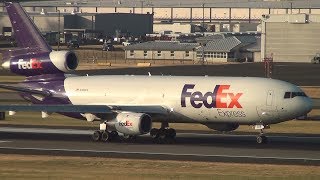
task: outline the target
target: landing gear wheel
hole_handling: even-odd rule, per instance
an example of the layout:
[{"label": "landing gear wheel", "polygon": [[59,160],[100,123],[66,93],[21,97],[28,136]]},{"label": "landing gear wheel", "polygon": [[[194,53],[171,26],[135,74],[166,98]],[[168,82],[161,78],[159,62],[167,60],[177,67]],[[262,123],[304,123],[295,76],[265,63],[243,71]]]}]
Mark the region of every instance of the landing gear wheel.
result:
[{"label": "landing gear wheel", "polygon": [[111,139],[117,138],[119,136],[117,131],[111,131],[110,134],[109,134]]},{"label": "landing gear wheel", "polygon": [[123,141],[127,142],[131,142],[135,140],[136,140],[136,138],[137,136],[132,135],[128,135],[124,134],[123,136],[120,136],[120,139]]},{"label": "landing gear wheel", "polygon": [[175,142],[176,132],[174,129],[170,128],[169,129],[163,128],[158,129],[154,128],[150,131],[151,138],[152,137],[154,142],[160,144],[171,144]]},{"label": "landing gear wheel", "polygon": [[167,138],[165,129],[160,129],[158,133],[157,142],[157,143],[162,144],[166,143],[166,136]]},{"label": "landing gear wheel", "polygon": [[257,143],[260,144],[266,144],[268,140],[266,136],[262,135],[258,135],[256,141],[257,139]]},{"label": "landing gear wheel", "polygon": [[156,138],[158,136],[159,130],[155,128],[152,128],[150,132],[150,136],[153,138]]},{"label": "landing gear wheel", "polygon": [[95,142],[100,141],[101,137],[101,132],[99,131],[94,131],[94,133],[92,135],[92,140]]},{"label": "landing gear wheel", "polygon": [[165,130],[166,135],[165,142],[169,144],[173,144],[175,141],[176,133],[175,129],[170,128]]},{"label": "landing gear wheel", "polygon": [[102,131],[101,137],[101,141],[106,142],[110,140],[110,137],[109,132],[105,131],[103,133]]},{"label": "landing gear wheel", "polygon": [[166,130],[166,133],[167,137],[174,138],[176,137],[176,133],[175,129],[170,128]]}]

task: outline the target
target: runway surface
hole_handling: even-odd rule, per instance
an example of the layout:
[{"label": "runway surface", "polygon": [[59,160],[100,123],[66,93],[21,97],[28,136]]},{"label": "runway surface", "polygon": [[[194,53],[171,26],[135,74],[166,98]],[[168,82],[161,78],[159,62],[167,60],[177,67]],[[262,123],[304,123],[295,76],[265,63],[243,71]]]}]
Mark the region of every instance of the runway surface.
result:
[{"label": "runway surface", "polygon": [[190,133],[178,133],[176,143],[172,144],[154,144],[148,135],[138,137],[135,142],[118,142],[120,141],[106,143],[98,142],[91,142],[91,136],[92,130],[61,129],[28,128],[6,127],[0,127],[0,153],[13,154],[34,154],[57,155],[106,157],[121,158],[155,159],[170,160],[212,161],[217,162],[265,163],[282,164],[297,164],[320,165],[320,136],[287,136],[283,135],[279,136],[269,136],[269,144],[261,145],[256,144],[254,135],[226,135]]}]

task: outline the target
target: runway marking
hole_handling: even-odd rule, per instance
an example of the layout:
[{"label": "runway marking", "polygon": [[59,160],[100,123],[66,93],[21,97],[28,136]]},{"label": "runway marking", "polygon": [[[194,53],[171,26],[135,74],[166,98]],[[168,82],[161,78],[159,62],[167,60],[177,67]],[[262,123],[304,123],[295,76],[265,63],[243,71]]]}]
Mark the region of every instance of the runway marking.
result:
[{"label": "runway marking", "polygon": [[11,141],[1,141],[0,139],[0,143],[13,142]]},{"label": "runway marking", "polygon": [[[25,133],[54,134],[59,134],[80,135],[90,135],[92,134],[94,130],[88,130],[68,129],[59,129],[39,128],[25,128],[5,127],[0,127],[0,132],[10,132]],[[221,134],[201,133],[177,133],[177,137],[182,136],[206,136],[219,137],[223,136],[228,137],[254,137],[257,135],[253,134],[242,135],[234,134]],[[266,135],[270,138],[280,138],[301,139],[320,139],[320,136],[301,136],[303,137],[295,136],[279,136],[275,135],[271,136]],[[141,136],[150,136],[149,132],[148,134]]]},{"label": "runway marking", "polygon": [[[238,137],[254,137],[257,135],[250,134],[246,135],[240,134],[241,135],[233,134],[218,134],[202,133],[177,133],[177,137],[179,135],[187,135],[204,136],[221,136]],[[275,136],[277,135],[268,136],[268,134],[265,135],[271,138],[288,138],[305,139],[309,139],[307,138],[314,139],[320,139],[320,136],[299,136],[301,137],[297,136]]]},{"label": "runway marking", "polygon": [[87,130],[69,129],[58,129],[40,128],[24,128],[6,127],[1,127],[0,130],[0,132],[8,132],[25,133],[35,133],[52,134],[66,134],[83,135],[91,135],[93,131],[94,130]]},{"label": "runway marking", "polygon": [[91,153],[105,153],[124,154],[131,154],[150,155],[157,155],[176,156],[187,156],[204,157],[208,157],[212,158],[216,157],[225,158],[248,158],[253,159],[278,160],[293,160],[312,161],[320,161],[320,159],[310,158],[300,158],[280,157],[276,157],[268,156],[264,157],[254,156],[242,156],[222,155],[218,155],[198,154],[188,154],[168,153],[162,153],[142,152],[138,152],[116,151],[109,151],[93,150],[89,150],[69,149],[57,149],[37,148],[28,148],[10,147],[0,147],[0,149],[22,150],[28,150],[47,151],[53,151],[72,152],[81,152],[86,153],[84,152]]}]

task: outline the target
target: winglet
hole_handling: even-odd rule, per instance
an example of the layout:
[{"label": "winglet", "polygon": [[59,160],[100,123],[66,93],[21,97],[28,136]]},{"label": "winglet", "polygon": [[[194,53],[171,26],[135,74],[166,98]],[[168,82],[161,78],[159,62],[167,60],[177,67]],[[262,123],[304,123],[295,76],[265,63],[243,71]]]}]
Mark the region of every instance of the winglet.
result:
[{"label": "winglet", "polygon": [[19,3],[15,2],[5,2],[5,6],[11,22],[12,23],[12,27],[14,31],[14,34],[18,47],[23,48],[30,49],[29,52],[51,52],[52,48],[48,45],[44,38],[41,34],[39,30],[33,22],[29,16]]}]

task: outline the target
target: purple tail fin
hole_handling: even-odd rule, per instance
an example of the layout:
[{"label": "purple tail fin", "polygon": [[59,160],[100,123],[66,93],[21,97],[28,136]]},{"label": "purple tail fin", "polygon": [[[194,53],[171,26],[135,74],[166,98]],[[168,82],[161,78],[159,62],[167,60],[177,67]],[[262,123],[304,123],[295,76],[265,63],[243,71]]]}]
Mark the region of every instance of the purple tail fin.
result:
[{"label": "purple tail fin", "polygon": [[43,37],[40,32],[31,19],[22,7],[17,3],[6,2],[5,5],[13,28],[16,41],[19,48],[23,48],[30,49],[27,51],[32,52],[51,52],[52,50]]},{"label": "purple tail fin", "polygon": [[15,38],[19,48],[14,50],[8,51],[3,53],[5,60],[2,64],[3,69],[10,69],[11,72],[21,75],[30,76],[34,76],[46,74],[54,74],[70,72],[76,69],[78,65],[78,59],[75,53],[71,51],[52,51],[51,47],[48,45],[38,29],[22,7],[19,3],[5,3],[6,8],[15,34]]}]

